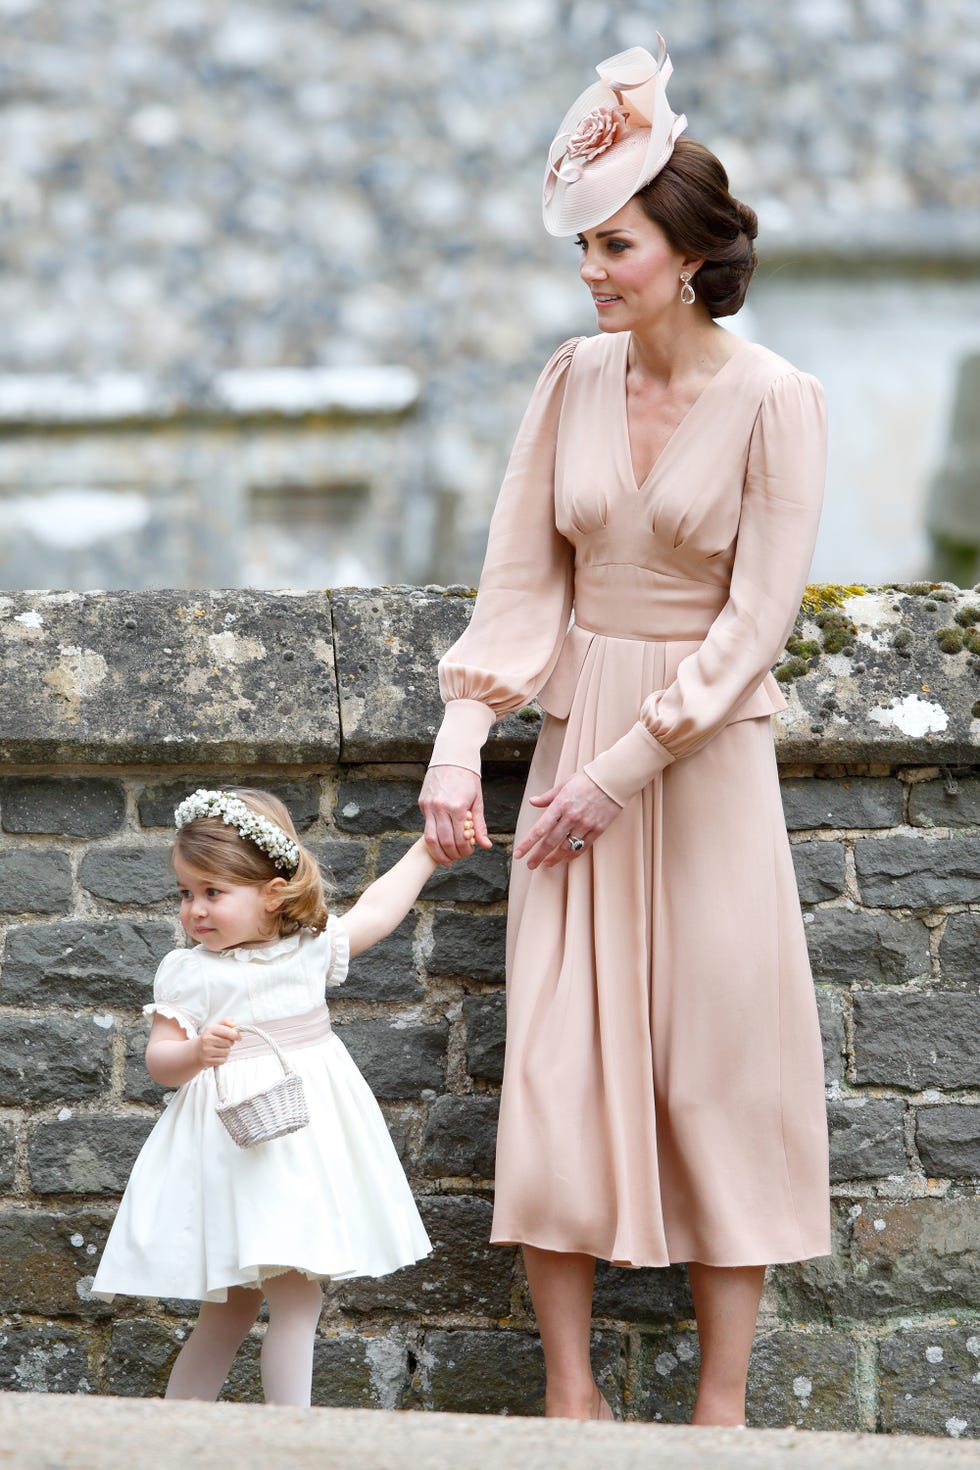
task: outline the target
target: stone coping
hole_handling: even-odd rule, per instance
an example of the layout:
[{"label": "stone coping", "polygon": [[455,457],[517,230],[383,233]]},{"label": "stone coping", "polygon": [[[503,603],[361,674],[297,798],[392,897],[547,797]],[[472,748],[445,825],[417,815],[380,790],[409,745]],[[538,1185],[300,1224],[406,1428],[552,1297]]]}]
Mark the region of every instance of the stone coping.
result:
[{"label": "stone coping", "polygon": [[678,1470],[780,1470],[789,1463],[797,1470],[932,1470],[978,1464],[976,1441],[782,1430],[698,1429],[678,1426],[606,1424],[494,1416],[331,1409],[303,1410],[263,1406],[23,1393],[0,1395],[0,1461],[23,1470],[48,1470],[51,1465],[76,1465],[89,1470],[128,1470],[140,1464],[236,1465],[236,1470],[305,1470],[327,1470],[354,1465],[360,1470],[457,1470],[460,1465],[494,1466],[494,1470],[644,1470],[661,1463]]},{"label": "stone coping", "polygon": [[[175,764],[201,760],[237,765],[427,760],[441,711],[436,674],[437,659],[465,627],[474,602],[468,588],[396,587],[308,592],[281,591],[27,592],[0,594],[0,761],[7,763]],[[881,589],[813,588],[776,672],[790,707],[776,718],[777,751],[782,764],[974,765],[980,750],[980,594],[939,583]],[[532,705],[496,725],[485,754],[495,762],[527,761],[540,725],[540,711]]]}]

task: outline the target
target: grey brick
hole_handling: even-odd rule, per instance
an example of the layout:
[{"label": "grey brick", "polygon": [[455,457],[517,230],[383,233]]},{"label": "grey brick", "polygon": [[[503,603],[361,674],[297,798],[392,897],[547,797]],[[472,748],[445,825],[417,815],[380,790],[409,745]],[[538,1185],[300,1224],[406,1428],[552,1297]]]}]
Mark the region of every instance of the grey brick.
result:
[{"label": "grey brick", "polygon": [[17,1106],[27,1102],[73,1101],[97,1097],[108,1087],[111,1068],[111,1031],[98,1026],[90,1019],[53,1016],[37,1019],[29,1017],[0,1016],[0,1105]]},{"label": "grey brick", "polygon": [[498,1083],[502,1081],[503,1075],[506,1022],[506,1006],[504,994],[465,997],[463,1004],[463,1014],[466,1032],[466,1058],[467,1070],[472,1077]]},{"label": "grey brick", "polygon": [[30,1139],[28,1160],[32,1186],[38,1194],[69,1193],[100,1195],[122,1194],[137,1156],[153,1125],[154,1120],[126,1115],[114,1117],[81,1117],[40,1123]]},{"label": "grey brick", "polygon": [[477,915],[461,912],[439,911],[433,917],[433,949],[426,965],[430,973],[438,975],[457,975],[475,982],[503,981],[505,976],[505,953],[506,919],[504,915]]},{"label": "grey brick", "polygon": [[343,831],[367,835],[396,831],[417,832],[422,830],[423,823],[418,804],[420,785],[418,781],[390,781],[362,779],[345,781],[339,786],[333,815],[335,825]]},{"label": "grey brick", "polygon": [[163,1324],[151,1319],[133,1318],[113,1323],[105,1372],[108,1391],[114,1396],[131,1397],[162,1397],[175,1359],[189,1330],[170,1324]]},{"label": "grey brick", "polygon": [[80,863],[79,878],[82,886],[97,897],[124,904],[152,904],[168,897],[176,903],[177,893],[176,879],[169,861],[169,848],[140,846],[136,847],[104,847],[91,849]]},{"label": "grey brick", "polygon": [[980,826],[980,780],[976,777],[956,778],[955,790],[948,790],[945,781],[938,780],[915,783],[910,789],[909,819],[912,825],[924,827],[951,827]]},{"label": "grey brick", "polygon": [[88,1290],[108,1234],[112,1215],[84,1211],[45,1211],[13,1207],[0,1210],[0,1259],[3,1263],[3,1311],[22,1312],[48,1316],[110,1316],[113,1308],[107,1303],[89,1299]]},{"label": "grey brick", "polygon": [[492,1207],[486,1199],[468,1196],[422,1198],[417,1202],[434,1252],[427,1260],[380,1280],[365,1278],[338,1284],[338,1299],[343,1310],[353,1312],[417,1313],[466,1312],[493,1317],[510,1314],[510,1291],[515,1251],[489,1244]]},{"label": "grey brick", "polygon": [[919,1108],[916,1114],[916,1143],[920,1158],[927,1174],[934,1177],[980,1179],[980,1106],[954,1104]]},{"label": "grey brick", "polygon": [[813,910],[805,916],[805,931],[815,980],[844,985],[876,983],[899,984],[931,974],[929,931],[921,921],[901,919],[889,914],[834,908]]},{"label": "grey brick", "polygon": [[863,901],[867,904],[884,907],[930,908],[939,905],[980,900],[980,839],[957,837],[929,840],[924,837],[898,837],[857,839],[855,850],[858,881]]},{"label": "grey brick", "polygon": [[[507,891],[508,860],[500,847],[489,850],[478,849],[471,857],[456,863],[452,868],[438,868],[423,888],[422,897],[427,900],[450,900],[468,902],[493,902],[505,896]],[[377,870],[379,874],[388,870],[407,850],[410,844],[407,840],[388,838],[381,841]]]},{"label": "grey brick", "polygon": [[686,1424],[690,1422],[696,1396],[700,1362],[699,1344],[695,1332],[641,1333],[633,1355],[633,1384],[631,1396],[634,1417],[646,1421]]},{"label": "grey brick", "polygon": [[817,991],[817,1006],[822,1039],[826,1083],[840,1082],[843,1078],[845,1042],[845,1034],[841,998],[837,995],[827,992]]},{"label": "grey brick", "polygon": [[355,898],[361,892],[367,881],[367,853],[364,844],[349,840],[315,840],[307,844],[319,861],[327,887],[328,903]]},{"label": "grey brick", "polygon": [[125,795],[120,782],[96,778],[62,778],[52,777],[30,778],[11,777],[0,780],[0,824],[6,832],[60,834],[79,837],[102,836],[121,829],[125,815]]},{"label": "grey brick", "polygon": [[137,1006],[151,998],[153,976],[164,955],[175,946],[172,927],[162,922],[69,921],[17,926],[9,929],[0,982],[0,995],[6,1004],[118,1005]]},{"label": "grey brick", "polygon": [[61,1325],[5,1324],[0,1332],[0,1390],[8,1392],[27,1392],[69,1394],[92,1392],[93,1378],[86,1339],[79,1333]]},{"label": "grey brick", "polygon": [[420,1163],[421,1171],[430,1177],[470,1176],[489,1180],[494,1176],[496,1133],[499,1104],[497,1097],[473,1095],[464,1097],[444,1096],[436,1099],[430,1107],[422,1137]]},{"label": "grey brick", "polygon": [[0,1124],[0,1194],[9,1191],[13,1185],[15,1172],[15,1136],[12,1129],[6,1125]]},{"label": "grey brick", "polygon": [[980,985],[980,913],[964,912],[949,916],[939,949],[939,956],[943,987],[968,986],[975,991]]},{"label": "grey brick", "polygon": [[863,1179],[874,1179],[892,1174],[903,1174],[907,1167],[903,1131],[904,1104],[893,1100],[857,1098],[831,1101],[827,1105],[830,1136],[830,1162],[832,1182]]},{"label": "grey brick", "polygon": [[[283,781],[256,777],[246,772],[222,779],[221,790],[231,786],[258,787],[273,794],[286,804],[298,833],[305,832],[318,819],[320,791],[318,781]],[[148,828],[153,827],[173,828],[175,807],[198,787],[213,789],[217,783],[211,778],[187,777],[146,786],[139,794],[137,806],[141,825]]]},{"label": "grey brick", "polygon": [[686,1267],[678,1265],[655,1269],[625,1269],[601,1261],[597,1263],[593,1303],[593,1316],[644,1325],[654,1323],[673,1323],[681,1319],[693,1319],[694,1311]]},{"label": "grey brick", "polygon": [[0,852],[0,914],[9,915],[36,913],[64,913],[71,907],[72,879],[69,857],[66,853],[48,848],[19,848]]},{"label": "grey brick", "polygon": [[145,1063],[145,1050],[151,1023],[149,1019],[145,1018],[127,1029],[125,1036],[125,1058],[123,1092],[126,1100],[160,1105],[167,1089],[154,1082],[147,1071]]},{"label": "grey brick", "polygon": [[854,998],[855,1054],[856,1079],[861,1083],[889,1084],[918,1090],[927,1087],[976,1087],[980,1081],[980,1060],[976,1040],[980,1023],[980,996],[938,992],[929,994],[857,993]]},{"label": "grey brick", "polygon": [[904,788],[897,780],[886,778],[817,779],[808,777],[785,779],[780,783],[787,827],[791,830],[888,828],[902,824]]},{"label": "grey brick", "polygon": [[974,1439],[980,1437],[980,1340],[976,1326],[919,1328],[910,1326],[884,1338],[879,1346],[878,1366],[881,1429],[890,1434],[929,1435]]},{"label": "grey brick", "polygon": [[840,843],[815,841],[793,844],[792,853],[800,899],[804,903],[816,903],[839,896],[845,889],[845,866],[844,849]]},{"label": "grey brick", "polygon": [[312,1401],[314,1406],[335,1407],[398,1409],[404,1406],[409,1384],[408,1349],[404,1339],[390,1331],[366,1338],[349,1333],[319,1337],[314,1346],[313,1388]]},{"label": "grey brick", "polygon": [[749,1426],[773,1428],[790,1425],[809,1430],[829,1431],[856,1430],[862,1427],[856,1392],[857,1345],[847,1334],[830,1332],[808,1333],[783,1330],[756,1336],[751,1355],[745,1413]]},{"label": "grey brick", "polygon": [[[526,1415],[542,1415],[544,1408],[544,1362],[537,1336],[514,1330],[430,1330],[425,1334],[413,1383],[413,1403],[430,1410],[455,1413]],[[624,1340],[612,1331],[591,1333],[591,1356],[595,1378],[618,1417],[622,1417],[626,1351]]]},{"label": "grey brick", "polygon": [[348,1048],[372,1089],[381,1098],[415,1097],[422,1088],[441,1089],[445,1083],[446,1052],[449,1026],[444,1022],[432,1024],[399,1023],[383,1019],[365,1019],[335,1025],[336,1033]]},{"label": "grey brick", "polygon": [[344,997],[392,1001],[418,999],[422,993],[413,951],[415,919],[411,914],[393,933],[352,960],[348,976],[340,993]]},{"label": "grey brick", "polygon": [[509,835],[514,832],[525,788],[525,780],[511,776],[485,773],[483,783],[484,809],[488,832]]}]

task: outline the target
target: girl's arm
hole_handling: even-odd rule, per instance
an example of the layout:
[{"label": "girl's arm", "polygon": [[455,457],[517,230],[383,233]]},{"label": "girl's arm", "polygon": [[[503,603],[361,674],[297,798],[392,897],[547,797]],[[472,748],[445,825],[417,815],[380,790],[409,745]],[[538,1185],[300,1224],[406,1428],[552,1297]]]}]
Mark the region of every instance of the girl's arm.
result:
[{"label": "girl's arm", "polygon": [[232,1044],[240,1038],[233,1021],[228,1018],[219,1023],[211,1023],[196,1037],[189,1039],[180,1024],[174,1019],[157,1014],[153,1020],[145,1054],[147,1070],[154,1081],[163,1086],[178,1087],[191,1080],[207,1067],[225,1064]]},{"label": "girl's arm", "polygon": [[[424,838],[419,838],[402,858],[387,872],[370,884],[342,920],[349,936],[351,956],[355,956],[381,940],[394,930],[411,909],[425,883],[438,865],[427,849]],[[467,814],[466,832],[472,850],[474,830],[472,816]]]}]

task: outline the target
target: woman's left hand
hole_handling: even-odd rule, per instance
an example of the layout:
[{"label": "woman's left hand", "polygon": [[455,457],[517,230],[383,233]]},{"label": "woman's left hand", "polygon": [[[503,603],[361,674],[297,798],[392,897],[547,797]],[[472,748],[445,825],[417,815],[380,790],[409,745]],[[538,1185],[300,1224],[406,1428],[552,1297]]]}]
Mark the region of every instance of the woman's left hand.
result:
[{"label": "woman's left hand", "polygon": [[[528,856],[528,868],[551,867],[563,862],[569,862],[589,848],[623,809],[582,771],[573,774],[562,783],[531,799],[531,805],[548,808],[514,849],[515,861]],[[585,844],[583,848],[574,851],[567,840],[569,836],[579,839]]]}]

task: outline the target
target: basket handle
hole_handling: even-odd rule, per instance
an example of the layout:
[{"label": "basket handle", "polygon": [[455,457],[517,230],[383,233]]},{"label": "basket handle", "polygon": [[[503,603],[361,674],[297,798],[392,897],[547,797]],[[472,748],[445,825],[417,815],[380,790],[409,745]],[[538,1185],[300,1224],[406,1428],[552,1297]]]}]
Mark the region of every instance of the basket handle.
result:
[{"label": "basket handle", "polygon": [[[253,1024],[244,1023],[237,1025],[238,1032],[251,1032],[261,1037],[268,1045],[276,1056],[284,1076],[291,1075],[294,1071],[273,1036],[259,1026]],[[221,1076],[222,1066],[212,1066],[219,1103],[223,1104],[226,1100],[226,1094],[223,1081]]]}]

